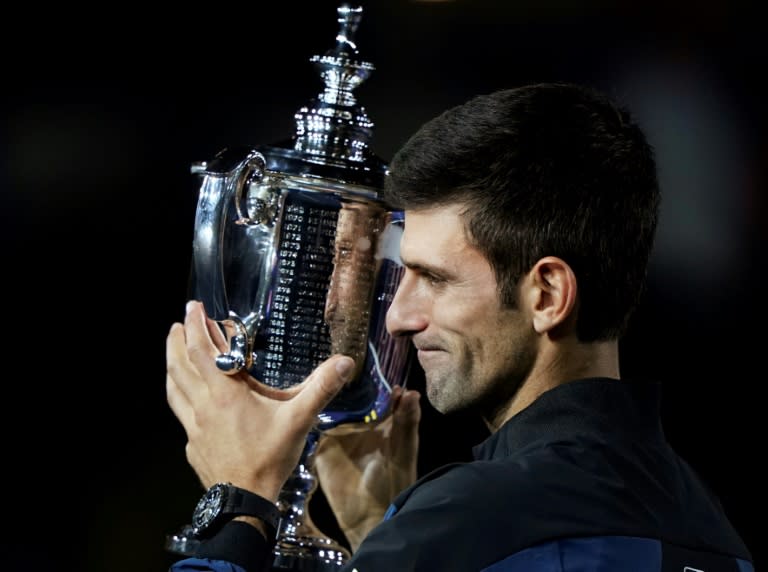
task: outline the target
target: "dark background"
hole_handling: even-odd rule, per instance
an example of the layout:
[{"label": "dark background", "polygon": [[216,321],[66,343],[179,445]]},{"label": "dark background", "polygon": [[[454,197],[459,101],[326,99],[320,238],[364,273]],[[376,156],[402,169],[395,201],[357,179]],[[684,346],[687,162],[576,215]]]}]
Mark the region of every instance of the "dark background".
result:
[{"label": "dark background", "polygon": [[[2,102],[4,125],[0,227],[3,248],[4,370],[2,393],[4,568],[30,570],[163,571],[173,559],[162,548],[165,535],[187,521],[201,491],[184,458],[184,434],[165,402],[165,337],[172,322],[182,319],[197,189],[189,171],[193,162],[209,159],[226,145],[273,143],[293,134],[293,113],[318,93],[322,84],[308,60],[335,45],[337,2],[189,6],[160,11],[160,5],[61,6],[17,5],[17,15],[5,20]],[[373,150],[386,160],[421,122],[473,95],[533,81],[574,80],[602,88],[632,107],[656,149],[664,193],[664,209],[646,297],[624,344],[623,374],[656,376],[665,383],[664,413],[668,438],[714,488],[760,565],[766,556],[755,514],[763,501],[759,459],[765,448],[760,436],[765,354],[763,285],[766,160],[766,51],[757,11],[739,2],[462,1],[426,2],[368,1],[357,37],[361,58],[374,63],[377,71],[355,92],[376,126]],[[439,417],[425,404],[420,465],[422,472],[446,461],[464,458],[484,433],[476,419]],[[336,530],[319,494],[314,497],[314,519],[331,535]]]}]

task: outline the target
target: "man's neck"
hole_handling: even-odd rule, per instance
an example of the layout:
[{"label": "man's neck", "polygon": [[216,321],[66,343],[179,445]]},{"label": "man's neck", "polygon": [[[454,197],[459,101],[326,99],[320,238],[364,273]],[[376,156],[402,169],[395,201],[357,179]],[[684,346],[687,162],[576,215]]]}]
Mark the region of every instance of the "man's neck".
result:
[{"label": "man's neck", "polygon": [[506,405],[497,409],[493,414],[482,418],[491,432],[497,431],[505,422],[530,405],[543,393],[562,384],[579,379],[598,377],[620,379],[618,341],[565,344],[550,344],[543,349],[530,373]]}]

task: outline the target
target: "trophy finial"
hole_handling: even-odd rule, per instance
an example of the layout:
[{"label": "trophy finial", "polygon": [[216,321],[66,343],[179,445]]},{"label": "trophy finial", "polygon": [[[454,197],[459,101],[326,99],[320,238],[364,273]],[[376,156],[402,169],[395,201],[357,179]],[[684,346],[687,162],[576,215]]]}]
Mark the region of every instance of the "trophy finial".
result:
[{"label": "trophy finial", "polygon": [[314,64],[325,84],[324,89],[309,105],[301,108],[295,115],[297,128],[294,140],[294,149],[308,155],[318,162],[331,163],[362,163],[366,161],[369,143],[373,135],[373,123],[368,117],[364,107],[358,105],[353,90],[365,80],[375,68],[372,64],[358,59],[358,51],[354,38],[362,16],[362,7],[354,7],[343,3],[337,10],[339,27],[335,47],[322,55],[313,56],[310,60]]},{"label": "trophy finial", "polygon": [[338,15],[338,22],[340,25],[340,29],[336,38],[338,43],[338,47],[345,46],[349,46],[355,54],[357,49],[353,39],[362,17],[362,7],[352,7],[347,4],[343,4],[337,9]]}]

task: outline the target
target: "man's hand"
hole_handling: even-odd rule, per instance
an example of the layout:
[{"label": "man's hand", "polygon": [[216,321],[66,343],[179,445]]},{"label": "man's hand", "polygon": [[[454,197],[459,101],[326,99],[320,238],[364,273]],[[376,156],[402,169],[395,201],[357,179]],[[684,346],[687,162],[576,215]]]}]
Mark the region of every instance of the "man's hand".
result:
[{"label": "man's hand", "polygon": [[341,426],[322,435],[319,444],[315,463],[320,485],[341,528],[354,551],[371,529],[379,523],[393,498],[417,479],[418,427],[421,415],[418,392],[397,387],[393,391],[393,413],[375,427],[365,428]]},{"label": "man's hand", "polygon": [[317,416],[343,386],[354,367],[353,359],[337,355],[320,364],[304,382],[285,391],[262,384],[244,372],[228,375],[219,370],[215,363],[215,357],[227,349],[225,340],[216,322],[207,318],[200,302],[189,302],[184,324],[173,323],[167,337],[167,401],[186,432],[188,441],[186,448],[187,459],[205,488],[216,482],[230,482],[273,501],[277,500],[280,490],[298,462],[309,431],[317,421]]}]

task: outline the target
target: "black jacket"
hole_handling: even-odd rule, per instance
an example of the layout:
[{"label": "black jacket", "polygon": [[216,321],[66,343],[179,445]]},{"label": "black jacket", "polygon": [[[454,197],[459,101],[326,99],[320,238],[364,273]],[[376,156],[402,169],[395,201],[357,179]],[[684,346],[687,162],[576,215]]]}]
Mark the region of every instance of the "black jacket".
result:
[{"label": "black jacket", "polygon": [[[426,476],[396,498],[392,515],[366,538],[348,566],[361,572],[420,570],[440,571],[513,570],[523,561],[525,570],[583,570],[589,560],[611,557],[626,570],[683,570],[684,566],[704,570],[740,570],[736,559],[751,560],[749,552],[725,516],[718,500],[666,441],[660,424],[659,385],[602,379],[588,379],[568,383],[548,391],[474,450],[476,461],[448,466]],[[552,559],[571,563],[553,569]],[[682,557],[683,566],[672,566]]]}]

